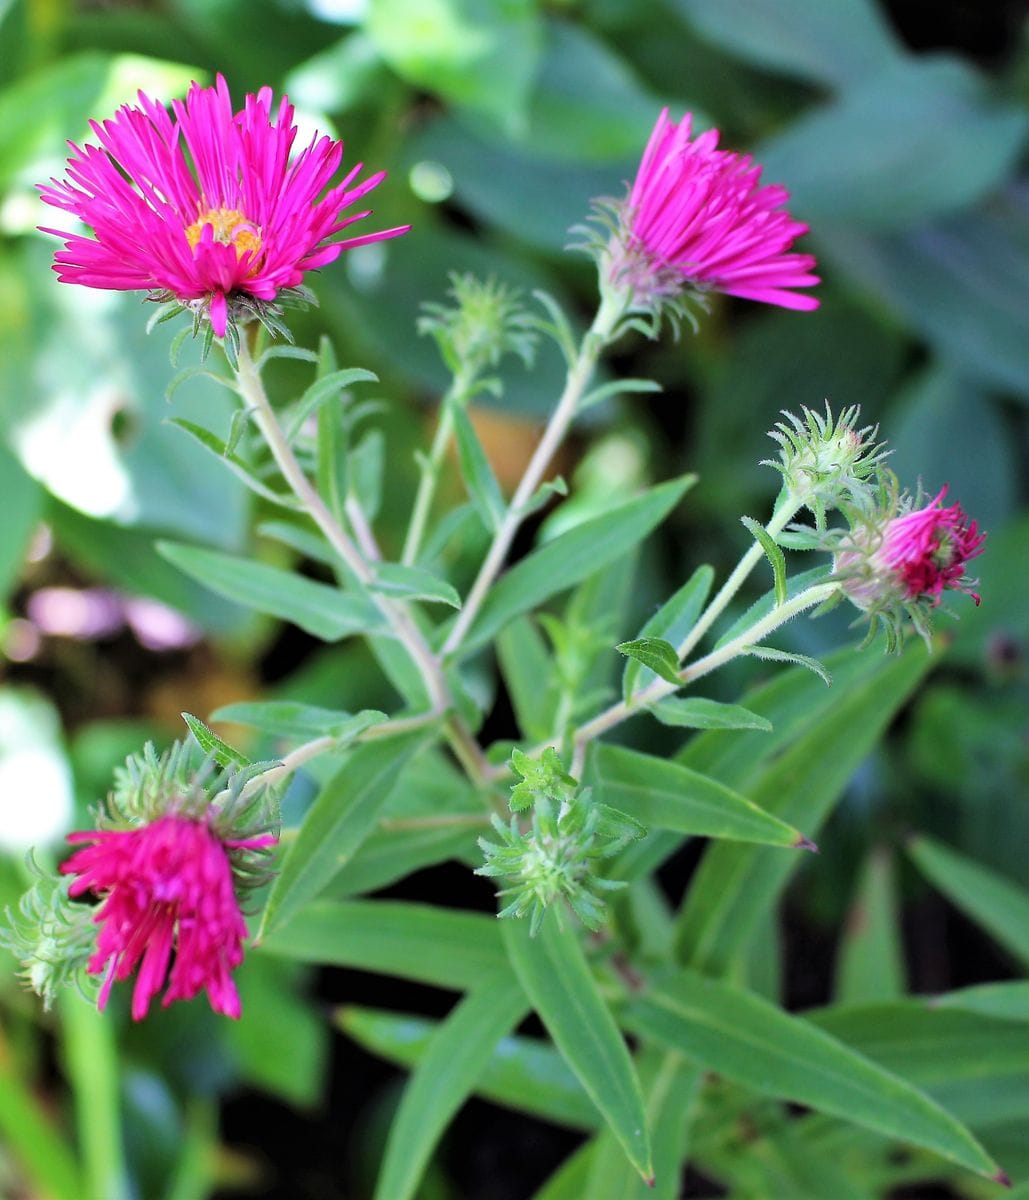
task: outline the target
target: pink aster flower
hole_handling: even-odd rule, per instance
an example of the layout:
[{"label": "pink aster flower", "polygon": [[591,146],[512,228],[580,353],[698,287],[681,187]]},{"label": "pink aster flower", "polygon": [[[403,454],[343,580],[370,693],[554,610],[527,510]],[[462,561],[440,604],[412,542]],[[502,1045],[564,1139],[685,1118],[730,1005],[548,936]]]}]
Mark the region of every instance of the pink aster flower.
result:
[{"label": "pink aster flower", "polygon": [[339,183],[329,186],[342,161],[343,145],[327,136],[315,138],[291,159],[295,138],[294,109],[283,96],[273,119],[271,88],[247,96],[242,110],[234,113],[226,81],[219,75],[214,87],[191,86],[185,101],[174,100],[171,114],[140,91],[138,107],[124,106],[109,121],[89,123],[100,145],[73,146],[65,180],[39,186],[43,201],[72,213],[93,229],[93,237],[44,229],[66,240],[53,266],[62,282],[104,289],[144,290],[207,312],[215,335],[224,336],[233,308],[273,301],[282,290],[300,286],[305,272],[333,262],[344,249],[404,234],[409,225],[331,240],[371,212],[367,209],[342,215],[382,181],[383,171],[356,182],[363,164],[356,164]]},{"label": "pink aster flower", "polygon": [[88,972],[105,976],[97,1004],[103,1010],[114,982],[127,980],[138,969],[131,1014],[136,1021],[146,1016],[151,1001],[167,982],[162,1005],[192,998],[205,989],[213,1011],[235,1018],[240,1016],[240,1000],[230,973],[241,963],[247,930],[235,893],[231,853],[270,847],[277,839],[269,834],[238,841],[221,840],[209,821],[169,813],[135,829],[74,832],[67,841],[86,844],[61,866],[61,873],[77,876],[68,889],[73,898],[89,891],[103,898],[93,919],[100,928],[95,951],[87,963]]},{"label": "pink aster flower", "polygon": [[748,156],[717,148],[720,133],[712,129],[691,141],[691,113],[677,125],[669,119],[667,108],[660,115],[648,143],[622,216],[622,228],[611,262],[612,280],[630,285],[637,303],[646,305],[689,288],[702,292],[710,290],[799,310],[813,310],[820,304],[816,298],[793,290],[818,284],[814,256],[789,252],[795,240],[809,229],[783,209],[790,196],[783,186],[760,184],[761,168]]},{"label": "pink aster flower", "polygon": [[969,560],[981,553],[985,534],[978,531],[976,521],[970,522],[958,503],[943,507],[948,488],[946,484],[934,499],[923,507],[894,518],[886,526],[881,544],[875,556],[878,563],[908,600],[928,599],[934,607],[939,605],[944,589],[959,590],[971,595],[978,606],[981,597],[971,589],[972,582],[966,575],[966,566]]}]

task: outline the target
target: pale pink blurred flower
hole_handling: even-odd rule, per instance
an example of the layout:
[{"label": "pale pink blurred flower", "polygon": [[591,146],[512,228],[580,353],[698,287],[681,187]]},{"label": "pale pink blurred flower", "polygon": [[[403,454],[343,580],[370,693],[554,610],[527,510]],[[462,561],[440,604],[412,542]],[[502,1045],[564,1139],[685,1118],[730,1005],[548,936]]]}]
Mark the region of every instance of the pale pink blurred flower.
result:
[{"label": "pale pink blurred flower", "polygon": [[288,98],[280,99],[273,123],[271,88],[246,97],[243,110],[234,113],[227,84],[220,74],[213,88],[192,83],[185,101],[173,101],[171,114],[140,91],[138,107],[124,106],[109,121],[89,123],[100,145],[73,146],[66,179],[39,187],[43,201],[78,216],[94,232],[92,237],[45,229],[65,239],[65,248],[54,256],[60,281],[103,289],[151,291],[160,299],[175,299],[208,313],[214,334],[224,337],[234,297],[271,303],[282,290],[299,286],[306,271],[334,262],[342,250],[403,234],[409,225],[331,241],[370,210],[341,215],[381,182],[383,171],[356,182],[362,163],[330,188],[343,156],[343,143],[322,135],[290,159],[297,132]]},{"label": "pale pink blurred flower", "polygon": [[77,876],[68,889],[73,898],[89,891],[103,899],[93,919],[100,927],[95,953],[88,960],[87,971],[104,975],[97,1006],[105,1008],[113,982],[126,980],[138,969],[132,1000],[132,1016],[137,1021],[146,1016],[151,1001],[168,982],[161,1006],[192,998],[205,989],[213,1011],[235,1018],[240,1016],[240,1000],[230,973],[241,963],[247,930],[235,892],[231,852],[263,849],[277,841],[271,833],[241,840],[222,840],[207,819],[169,813],[134,829],[83,831],[68,834],[69,843],[87,843],[60,867],[62,873]]},{"label": "pale pink blurred flower", "polygon": [[691,114],[687,113],[678,125],[669,119],[667,108],[659,115],[622,214],[622,226],[611,260],[613,280],[631,286],[636,302],[645,305],[687,289],[718,292],[794,309],[811,310],[819,306],[818,298],[793,290],[818,283],[813,255],[789,252],[792,245],[809,227],[793,219],[784,207],[790,196],[784,187],[760,184],[761,169],[749,156],[718,149],[719,132],[712,129],[691,140]]}]

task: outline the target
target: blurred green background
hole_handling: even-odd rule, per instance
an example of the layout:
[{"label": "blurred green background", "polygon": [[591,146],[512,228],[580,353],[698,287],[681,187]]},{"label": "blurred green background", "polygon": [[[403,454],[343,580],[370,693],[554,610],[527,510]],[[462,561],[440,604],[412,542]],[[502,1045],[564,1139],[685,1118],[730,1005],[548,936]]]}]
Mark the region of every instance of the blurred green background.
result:
[{"label": "blurred green background", "polygon": [[[915,990],[929,991],[1011,975],[1013,961],[928,885],[902,854],[908,832],[927,831],[1023,886],[1029,826],[1025,592],[1029,521],[1025,515],[1029,377],[1029,35],[1024,4],[847,0],[239,0],[0,0],[0,903],[10,903],[24,886],[23,849],[37,843],[43,860],[107,787],[112,765],[144,740],[177,737],[180,709],[201,713],[269,690],[339,707],[392,702],[360,647],[322,649],[199,588],[153,552],[162,535],[283,561],[284,549],[254,533],[263,514],[228,472],[166,422],[174,414],[226,431],[231,410],[221,389],[193,380],[167,402],[169,333],[146,336],[139,298],[59,286],[48,266],[56,243],[34,229],[61,220],[35,199],[34,183],[62,172],[66,147],[138,90],[166,99],[222,70],[237,99],[264,84],[287,90],[305,122],[345,138],[348,159],[391,172],[374,196],[375,222],[413,224],[408,237],[355,250],[312,282],[322,303],[293,326],[301,345],[329,332],[342,364],[371,367],[381,378],[384,481],[377,531],[395,553],[417,479],[415,462],[446,380],[431,340],[414,335],[420,302],[441,297],[452,269],[552,291],[584,323],[596,296],[589,262],[563,250],[593,196],[622,194],[661,106],[722,130],[724,145],[754,153],[769,180],[787,185],[824,279],[819,312],[806,316],[718,298],[697,337],[619,345],[610,370],[658,378],[665,390],[593,411],[560,463],[581,510],[612,503],[645,482],[696,469],[702,480],[634,579],[626,633],[701,560],[726,570],[749,541],[737,517],[766,514],[776,486],[765,435],[784,406],[858,403],[896,447],[892,465],[906,483],[950,492],[990,533],[979,567],[983,608],[958,600],[960,624],[941,617],[940,666],[853,789],[789,897],[785,995],[795,1006],[824,1001],[839,928],[870,852],[899,867],[907,973]],[[266,1195],[361,1196],[390,1084],[368,1073],[372,1101],[358,1117],[338,1093],[371,1067],[330,1041],[325,1023],[293,995],[292,980],[255,959],[243,980],[248,1019],[219,1027],[195,1004],[125,1033],[121,1093],[129,1115],[133,1196],[200,1196],[210,1177]],[[0,1087],[93,1086],[97,1077],[54,1049],[34,1002],[19,991],[5,957],[0,982]],[[513,481],[561,381],[558,354],[544,347],[535,373],[511,366],[503,399],[478,418],[503,482]],[[247,1114],[272,1129],[293,1109],[291,1136],[310,1148],[312,1184],[240,1131]],[[325,1097],[363,1132],[343,1183],[326,1164],[348,1135],[324,1143]],[[794,631],[793,647],[814,654],[854,637],[837,615]],[[515,1197],[523,1190],[464,1191],[439,1176],[424,1195]],[[236,1147],[213,1158],[217,1098],[232,1098],[223,1127]],[[0,1188],[18,1196],[19,1167],[0,1148]],[[264,1052],[285,1021],[292,1034],[279,1053]],[[299,376],[282,363],[271,384],[288,389]],[[454,579],[466,586],[471,562],[455,562]],[[502,703],[489,730],[508,736]]]}]

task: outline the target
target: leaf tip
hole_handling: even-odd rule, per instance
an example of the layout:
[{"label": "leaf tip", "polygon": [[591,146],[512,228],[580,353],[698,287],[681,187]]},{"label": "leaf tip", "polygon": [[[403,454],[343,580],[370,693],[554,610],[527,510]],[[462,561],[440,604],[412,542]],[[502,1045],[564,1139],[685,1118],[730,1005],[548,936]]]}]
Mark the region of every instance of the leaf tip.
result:
[{"label": "leaf tip", "polygon": [[820,853],[818,845],[813,841],[801,835],[799,838],[792,843],[792,848],[807,850],[812,853],[816,854]]},{"label": "leaf tip", "polygon": [[644,1176],[644,1182],[648,1188],[654,1188],[656,1185],[656,1177],[652,1174],[648,1176]]},{"label": "leaf tip", "polygon": [[1007,1173],[1000,1168],[989,1178],[994,1182],[1006,1188],[1012,1188],[1012,1183],[1011,1179]]}]

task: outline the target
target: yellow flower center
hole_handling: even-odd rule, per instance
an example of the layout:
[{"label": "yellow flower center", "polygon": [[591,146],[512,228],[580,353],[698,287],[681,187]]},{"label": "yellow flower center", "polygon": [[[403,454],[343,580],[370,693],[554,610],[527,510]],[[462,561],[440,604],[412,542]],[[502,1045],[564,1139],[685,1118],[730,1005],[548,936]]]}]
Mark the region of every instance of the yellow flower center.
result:
[{"label": "yellow flower center", "polygon": [[215,242],[234,245],[239,259],[248,252],[255,254],[261,249],[261,237],[255,225],[246,218],[244,214],[234,209],[219,208],[202,211],[195,222],[184,230],[191,249],[195,249],[200,241],[205,227],[211,225]]}]

